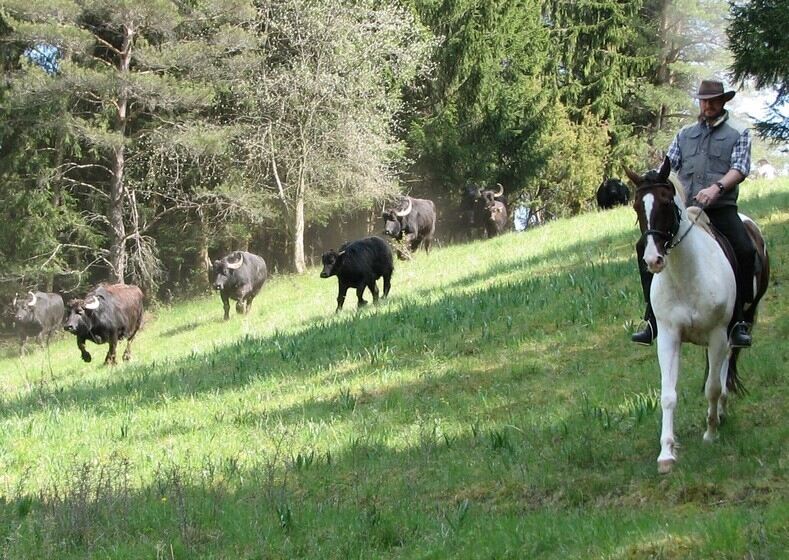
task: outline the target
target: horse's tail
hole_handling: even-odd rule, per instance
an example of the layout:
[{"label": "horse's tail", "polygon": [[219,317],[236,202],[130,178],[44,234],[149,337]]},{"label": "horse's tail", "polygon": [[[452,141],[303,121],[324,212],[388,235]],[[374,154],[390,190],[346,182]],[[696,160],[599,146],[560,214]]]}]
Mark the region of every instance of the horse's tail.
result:
[{"label": "horse's tail", "polygon": [[737,393],[744,395],[748,394],[748,391],[738,374],[737,365],[737,361],[741,348],[733,348],[730,353],[728,365],[727,380],[727,387],[730,392]]}]

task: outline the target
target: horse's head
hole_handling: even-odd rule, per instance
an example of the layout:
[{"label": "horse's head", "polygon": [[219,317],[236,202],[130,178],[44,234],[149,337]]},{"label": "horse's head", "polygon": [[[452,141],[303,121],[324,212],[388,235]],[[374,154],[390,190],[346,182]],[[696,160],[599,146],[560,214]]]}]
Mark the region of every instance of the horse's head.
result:
[{"label": "horse's head", "polygon": [[640,242],[645,243],[644,260],[651,273],[659,273],[664,269],[668,252],[675,246],[675,238],[679,230],[681,219],[681,210],[675,199],[678,193],[674,182],[670,176],[670,162],[666,157],[659,171],[650,170],[642,176],[636,174],[627,168],[626,173],[635,186],[634,208],[642,234]]}]

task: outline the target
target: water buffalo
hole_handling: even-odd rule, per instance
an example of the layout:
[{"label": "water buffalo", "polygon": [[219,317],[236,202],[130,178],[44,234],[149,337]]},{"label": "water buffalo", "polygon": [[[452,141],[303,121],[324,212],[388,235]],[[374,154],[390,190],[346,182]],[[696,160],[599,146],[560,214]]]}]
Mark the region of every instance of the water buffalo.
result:
[{"label": "water buffalo", "polygon": [[268,276],[266,263],[262,257],[248,252],[236,251],[220,260],[215,260],[213,264],[214,278],[213,287],[220,292],[224,310],[224,319],[229,320],[230,299],[236,300],[236,313],[246,314],[252,302],[266,281]]},{"label": "water buffalo", "polygon": [[63,299],[59,294],[42,292],[29,292],[25,297],[15,297],[13,302],[14,312],[14,325],[20,337],[20,353],[24,355],[26,342],[29,337],[36,337],[39,343],[43,345],[49,342],[51,335],[61,327],[64,319],[65,309]]},{"label": "water buffalo", "polygon": [[627,205],[630,197],[630,192],[627,186],[620,180],[616,178],[610,178],[603,181],[598,188],[596,195],[598,206],[602,209],[609,209],[619,205]]},{"label": "water buffalo", "polygon": [[[481,235],[492,237],[501,233],[506,228],[507,220],[507,199],[502,185],[498,182],[496,190],[490,189],[483,189],[477,186],[468,186],[463,200],[468,216],[468,224],[470,229],[479,231]],[[497,220],[492,220],[491,208],[497,208],[496,213]],[[501,216],[504,216],[503,226],[499,225]],[[499,202],[501,206],[494,204]]]},{"label": "water buffalo", "polygon": [[346,293],[349,288],[356,288],[359,308],[367,303],[363,298],[364,289],[368,287],[372,294],[374,302],[378,302],[379,294],[376,282],[379,277],[383,277],[383,297],[387,297],[390,289],[393,266],[393,259],[392,252],[387,242],[378,237],[371,236],[342,245],[339,251],[329,250],[322,255],[323,268],[320,274],[320,278],[328,278],[332,276],[337,276],[339,288],[336,313],[342,309]]},{"label": "water buffalo", "polygon": [[64,329],[77,336],[77,344],[84,362],[91,362],[91,355],[85,350],[85,341],[90,340],[97,344],[109,343],[109,349],[104,361],[105,365],[116,365],[116,348],[119,340],[127,338],[127,344],[123,356],[123,361],[128,361],[131,356],[130,346],[142,323],[143,313],[143,294],[138,286],[124,284],[100,284],[89,292],[84,299],[75,299],[68,302],[69,313]]},{"label": "water buffalo", "polygon": [[485,224],[486,233],[488,238],[491,238],[504,232],[506,229],[508,222],[507,208],[502,202],[495,200],[490,200],[485,208],[487,214]]},{"label": "water buffalo", "polygon": [[398,240],[405,238],[411,251],[416,251],[424,241],[424,251],[428,253],[432,242],[436,224],[436,212],[434,203],[430,200],[406,197],[406,207],[401,210],[384,210],[382,214],[385,224],[383,233]]}]

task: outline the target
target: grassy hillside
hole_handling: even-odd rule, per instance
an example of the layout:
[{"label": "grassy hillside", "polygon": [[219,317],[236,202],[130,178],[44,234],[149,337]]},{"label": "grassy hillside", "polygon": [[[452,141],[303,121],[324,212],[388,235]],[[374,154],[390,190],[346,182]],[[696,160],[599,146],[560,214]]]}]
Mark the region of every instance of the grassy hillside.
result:
[{"label": "grassy hillside", "polygon": [[278,276],[266,285],[247,316],[224,321],[218,296],[148,311],[130,363],[109,369],[100,365],[107,348],[88,344],[95,361],[82,364],[74,339],[64,335],[48,349],[20,358],[10,348],[0,360],[0,514],[3,556],[9,558],[695,558],[780,558],[789,548],[789,493],[786,479],[789,401],[785,382],[789,329],[786,294],[789,240],[789,180],[748,184],[740,207],[761,223],[773,257],[773,283],[762,306],[753,349],[744,352],[740,369],[751,394],[733,399],[719,442],[704,446],[703,352],[697,347],[685,347],[675,423],[681,447],[678,465],[670,476],[658,476],[659,378],[655,350],[630,344],[628,334],[643,311],[632,245],[637,237],[633,210],[626,208],[559,221],[538,229],[418,255],[409,263],[397,263],[389,301],[357,312],[351,291],[344,312],[334,315],[337,279],[320,280],[317,269],[304,276]]}]

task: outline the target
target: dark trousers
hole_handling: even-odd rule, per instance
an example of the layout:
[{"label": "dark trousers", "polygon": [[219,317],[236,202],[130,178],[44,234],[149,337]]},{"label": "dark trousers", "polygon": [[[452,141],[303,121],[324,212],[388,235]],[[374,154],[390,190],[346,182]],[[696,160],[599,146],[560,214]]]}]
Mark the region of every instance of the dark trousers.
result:
[{"label": "dark trousers", "polygon": [[[737,261],[735,272],[737,287],[737,295],[732,322],[738,322],[743,320],[743,302],[752,302],[754,297],[753,290],[753,278],[756,253],[753,245],[744,225],[739,217],[737,207],[733,206],[726,206],[718,208],[705,209],[705,213],[709,216],[711,223],[730,243],[734,251]],[[642,240],[638,242],[636,249],[639,270],[644,298],[647,305],[644,318],[655,326],[650,300],[650,290],[653,274],[649,272],[643,259],[645,244]]]}]

